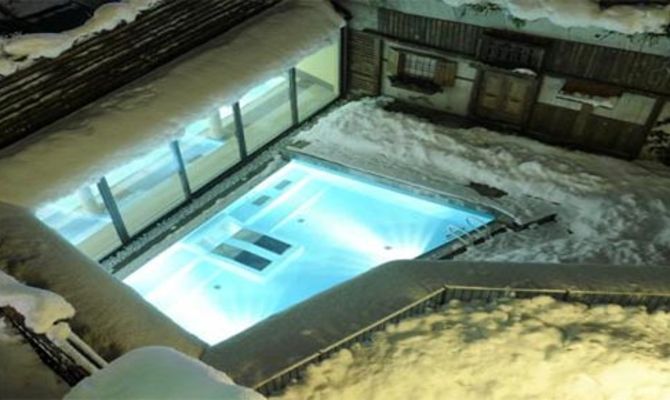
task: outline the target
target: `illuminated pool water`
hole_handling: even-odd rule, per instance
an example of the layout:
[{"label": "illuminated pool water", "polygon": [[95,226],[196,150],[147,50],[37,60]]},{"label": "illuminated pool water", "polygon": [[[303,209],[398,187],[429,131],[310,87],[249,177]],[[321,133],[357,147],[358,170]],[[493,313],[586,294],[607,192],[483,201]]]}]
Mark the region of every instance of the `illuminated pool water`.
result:
[{"label": "illuminated pool water", "polygon": [[279,170],[196,229],[126,278],[125,282],[181,326],[210,344],[217,343],[286,308],[390,260],[414,258],[485,224],[494,219],[491,215],[409,195],[390,188],[294,160]]}]

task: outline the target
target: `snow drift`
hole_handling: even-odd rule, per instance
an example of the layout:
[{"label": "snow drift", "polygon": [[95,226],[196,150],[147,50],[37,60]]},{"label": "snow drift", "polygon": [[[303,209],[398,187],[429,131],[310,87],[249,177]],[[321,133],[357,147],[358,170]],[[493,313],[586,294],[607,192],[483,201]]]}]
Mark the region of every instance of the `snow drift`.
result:
[{"label": "snow drift", "polygon": [[567,28],[579,27],[586,28],[598,28],[630,35],[635,34],[653,33],[662,34],[666,33],[670,25],[670,6],[640,5],[624,5],[601,8],[598,1],[594,0],[441,0],[446,4],[454,7],[475,5],[480,6],[492,5],[499,7],[507,12],[512,16],[523,20],[532,21],[540,19],[547,19],[555,25]]},{"label": "snow drift", "polygon": [[264,397],[250,389],[235,385],[233,381],[223,373],[197,360],[184,355],[170,348],[164,347],[146,347],[137,349],[125,354],[101,370],[77,384],[63,399],[70,400],[81,399],[208,399],[245,400],[262,400]]},{"label": "snow drift", "polygon": [[97,8],[93,16],[83,25],[74,29],[58,33],[41,33],[17,35],[0,39],[0,76],[10,75],[19,69],[24,68],[40,58],[55,58],[76,44],[98,33],[111,30],[124,22],[133,22],[140,13],[156,5],[162,0],[123,0],[117,3],[110,3],[104,4]]},{"label": "snow drift", "polygon": [[584,305],[558,302],[547,296],[524,300],[504,300],[489,304],[479,302],[465,303],[454,301],[438,312],[390,326],[385,332],[376,333],[370,345],[356,345],[349,350],[343,350],[330,359],[307,368],[306,381],[289,388],[280,399],[338,399],[463,399],[616,399],[641,400],[670,398],[670,361],[667,356],[666,332],[670,325],[670,313],[658,312],[650,315],[642,308],[625,308],[615,305],[588,307]]}]

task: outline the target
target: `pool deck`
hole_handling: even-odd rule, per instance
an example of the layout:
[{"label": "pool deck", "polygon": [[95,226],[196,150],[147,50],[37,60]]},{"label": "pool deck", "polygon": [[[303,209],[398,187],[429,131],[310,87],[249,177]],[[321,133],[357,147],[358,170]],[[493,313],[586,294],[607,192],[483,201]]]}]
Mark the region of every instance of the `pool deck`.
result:
[{"label": "pool deck", "polygon": [[394,261],[378,267],[257,324],[248,330],[206,350],[201,360],[230,375],[237,383],[255,388],[266,394],[280,390],[292,381],[299,378],[308,365],[326,358],[334,352],[358,342],[368,341],[373,333],[404,318],[427,312],[453,299],[470,300],[475,298],[490,300],[503,296],[527,297],[545,294],[566,301],[578,301],[590,304],[613,303],[624,305],[645,305],[650,309],[670,305],[670,266],[641,267],[637,266],[540,264],[484,263],[442,261]]}]

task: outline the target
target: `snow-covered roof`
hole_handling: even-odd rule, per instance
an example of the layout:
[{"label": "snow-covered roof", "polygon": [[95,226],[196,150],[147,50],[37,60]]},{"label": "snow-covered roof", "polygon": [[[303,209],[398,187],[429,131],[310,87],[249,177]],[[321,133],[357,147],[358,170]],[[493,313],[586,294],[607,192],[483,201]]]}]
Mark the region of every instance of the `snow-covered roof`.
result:
[{"label": "snow-covered roof", "polygon": [[111,30],[123,22],[132,22],[142,12],[156,5],[161,0],[124,0],[117,2],[105,4],[97,8],[93,16],[83,25],[70,30],[58,33],[37,33],[0,37],[0,76],[6,76],[31,64],[39,58],[55,58],[74,45],[98,33]]},{"label": "snow-covered roof", "polygon": [[670,24],[670,6],[644,5],[620,5],[604,8],[595,0],[441,0],[446,4],[454,7],[465,6],[494,6],[506,11],[513,17],[523,20],[532,21],[540,19],[547,19],[554,24],[566,28],[580,27],[585,28],[597,28],[627,34],[655,33],[662,34],[666,33]]},{"label": "snow-covered roof", "polygon": [[83,184],[97,180],[116,167],[146,153],[147,149],[165,145],[177,136],[185,126],[221,107],[237,100],[249,89],[263,80],[281,73],[301,59],[336,39],[344,22],[326,0],[286,0],[239,27],[224,34],[143,78],[40,131],[31,138],[0,153],[0,199],[12,203],[34,207],[45,201],[70,193]]}]

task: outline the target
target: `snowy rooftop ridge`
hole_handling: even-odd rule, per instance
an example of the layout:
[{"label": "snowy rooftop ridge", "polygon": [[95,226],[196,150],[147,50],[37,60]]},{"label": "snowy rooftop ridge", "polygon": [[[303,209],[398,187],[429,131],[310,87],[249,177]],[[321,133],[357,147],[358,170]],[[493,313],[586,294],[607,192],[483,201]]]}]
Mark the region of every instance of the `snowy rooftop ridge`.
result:
[{"label": "snowy rooftop ridge", "polygon": [[116,3],[108,3],[99,7],[88,21],[80,27],[59,33],[39,33],[18,35],[9,37],[0,37],[0,76],[7,76],[30,65],[36,60],[42,58],[55,58],[76,44],[98,33],[113,29],[123,22],[133,22],[140,13],[157,5],[161,0],[123,0]]},{"label": "snowy rooftop ridge", "polygon": [[547,19],[553,24],[566,28],[597,28],[629,35],[640,34],[666,34],[670,25],[670,6],[638,5],[622,5],[602,8],[597,0],[441,0],[446,4],[453,7],[469,6],[492,7],[502,9],[512,17],[528,21],[534,21],[540,19]]}]

